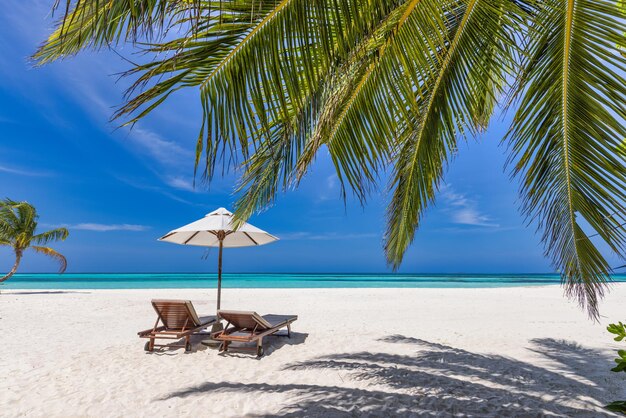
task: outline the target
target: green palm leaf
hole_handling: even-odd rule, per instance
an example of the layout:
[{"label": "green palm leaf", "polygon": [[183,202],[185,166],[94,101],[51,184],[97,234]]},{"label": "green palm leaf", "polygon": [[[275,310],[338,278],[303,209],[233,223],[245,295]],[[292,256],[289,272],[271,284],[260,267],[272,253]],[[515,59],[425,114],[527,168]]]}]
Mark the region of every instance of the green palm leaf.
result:
[{"label": "green palm leaf", "polygon": [[351,53],[327,70],[325,76],[311,92],[300,99],[301,106],[292,106],[288,120],[280,120],[270,130],[273,136],[258,147],[245,164],[246,169],[239,190],[245,192],[236,205],[238,218],[245,219],[255,211],[272,203],[278,190],[295,187],[307,172],[321,146],[327,146],[340,174],[344,174],[352,188],[361,199],[365,198],[367,185],[374,182],[376,173],[382,164],[382,158],[388,154],[390,135],[364,136],[351,136],[357,140],[341,140],[342,128],[355,114],[350,110],[367,95],[365,87],[375,74],[385,50],[392,38],[393,33],[402,25],[401,16],[412,1],[394,9],[375,27],[365,34]]},{"label": "green palm leaf", "polygon": [[519,89],[523,94],[509,137],[513,155],[514,173],[523,179],[524,212],[542,228],[546,252],[562,275],[568,294],[576,296],[581,304],[587,307],[592,315],[597,316],[597,298],[602,295],[611,270],[605,259],[581,225],[582,219],[615,253],[623,255],[626,234],[622,225],[626,216],[626,176],[624,155],[618,151],[626,134],[624,102],[626,98],[626,87],[623,76],[626,69],[624,59],[617,54],[614,47],[619,38],[624,16],[612,1],[568,0],[564,8],[561,1],[552,0],[539,3],[536,19],[530,33],[529,57]]},{"label": "green palm leaf", "polygon": [[[456,150],[456,140],[468,132],[474,134],[476,127],[484,126],[492,109],[495,98],[501,93],[505,77],[511,72],[513,59],[512,48],[502,45],[511,45],[512,33],[517,24],[510,16],[521,16],[521,11],[510,1],[474,0],[455,4],[456,8],[442,11],[452,16],[453,25],[445,44],[438,46],[441,58],[434,66],[432,74],[424,74],[418,98],[419,110],[415,123],[409,126],[402,138],[392,180],[393,195],[388,211],[388,224],[385,246],[388,262],[397,268],[413,238],[423,212],[434,198],[447,161]],[[431,19],[428,12],[417,16],[420,25],[425,26]],[[422,68],[428,65],[427,61],[422,64]]]},{"label": "green palm leaf", "polygon": [[[284,8],[272,12],[272,20],[262,19],[263,27],[247,36],[243,45],[235,53],[227,56],[228,61],[209,74],[201,86],[201,98],[205,112],[205,134],[210,162],[227,147],[232,157],[240,153],[244,159],[249,159],[249,150],[274,137],[286,136],[300,143],[291,149],[296,150],[303,146],[301,142],[310,136],[303,121],[315,122],[323,112],[319,106],[312,105],[313,100],[331,89],[333,74],[348,62],[354,59],[355,51],[399,3],[388,1],[367,1],[357,0],[345,1],[338,7],[335,1],[321,1],[313,3],[303,0],[291,0]],[[258,53],[264,50],[268,53]],[[235,85],[239,88],[228,87]]]},{"label": "green palm leaf", "polygon": [[31,246],[30,248],[39,253],[45,255],[54,259],[60,264],[59,273],[65,272],[67,265],[67,261],[65,257],[61,254],[51,248],[47,247],[37,246]]},{"label": "green palm leaf", "polygon": [[41,233],[33,236],[31,240],[39,245],[45,245],[53,241],[65,240],[69,236],[69,231],[65,228],[57,228],[52,230]]},{"label": "green palm leaf", "polygon": [[[33,57],[38,63],[42,64],[73,55],[85,48],[95,48],[108,47],[121,41],[130,41],[135,42],[140,37],[149,39],[160,34],[167,20],[173,15],[188,13],[193,14],[195,1],[174,0],[67,0],[63,17],[55,30],[44,44],[39,49]],[[56,0],[54,10],[59,6],[60,0]]]}]

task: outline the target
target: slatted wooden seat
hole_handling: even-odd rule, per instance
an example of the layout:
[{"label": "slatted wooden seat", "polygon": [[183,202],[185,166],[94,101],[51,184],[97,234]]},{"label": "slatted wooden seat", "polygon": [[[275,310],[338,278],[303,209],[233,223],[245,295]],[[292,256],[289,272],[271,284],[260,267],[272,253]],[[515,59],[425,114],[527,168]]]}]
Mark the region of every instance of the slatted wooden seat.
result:
[{"label": "slatted wooden seat", "polygon": [[[153,328],[138,332],[139,338],[150,338],[145,347],[145,351],[153,351],[155,347],[184,347],[186,351],[191,351],[191,345],[190,339],[192,335],[197,333],[216,321],[216,316],[209,316],[199,317],[191,301],[185,300],[171,300],[155,299],[151,301],[153,307],[157,314],[157,319]],[[178,340],[184,337],[184,345],[170,344],[156,344],[155,339],[163,339]]]},{"label": "slatted wooden seat", "polygon": [[[286,336],[290,338],[291,324],[299,318],[295,315],[275,315],[273,314],[261,316],[257,313],[252,311],[241,311],[219,310],[218,317],[228,322],[224,330],[213,333],[212,338],[222,342],[220,348],[220,352],[227,352],[231,342],[243,342],[245,343],[256,342],[257,346],[251,350],[256,350],[257,357],[263,356],[263,338],[267,336],[275,334],[281,329],[287,327],[287,332]],[[251,349],[244,347],[238,347],[241,349]]]}]

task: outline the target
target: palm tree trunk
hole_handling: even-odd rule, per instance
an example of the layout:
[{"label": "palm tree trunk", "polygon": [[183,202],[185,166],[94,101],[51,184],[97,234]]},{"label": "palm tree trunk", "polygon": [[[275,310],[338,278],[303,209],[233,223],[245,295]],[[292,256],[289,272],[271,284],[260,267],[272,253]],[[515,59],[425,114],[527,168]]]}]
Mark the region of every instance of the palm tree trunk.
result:
[{"label": "palm tree trunk", "polygon": [[15,262],[11,270],[4,277],[0,278],[0,283],[1,283],[7,280],[15,274],[17,270],[21,260],[22,256],[22,252],[20,251],[16,251],[16,257]]}]

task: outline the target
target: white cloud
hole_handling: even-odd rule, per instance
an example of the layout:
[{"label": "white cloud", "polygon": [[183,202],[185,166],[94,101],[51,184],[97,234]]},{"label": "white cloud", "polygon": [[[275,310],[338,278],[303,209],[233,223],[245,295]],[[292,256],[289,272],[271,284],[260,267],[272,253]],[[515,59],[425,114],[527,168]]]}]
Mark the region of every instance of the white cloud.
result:
[{"label": "white cloud", "polygon": [[118,180],[125,184],[129,186],[140,190],[154,192],[165,196],[173,200],[187,205],[198,206],[206,208],[206,205],[196,203],[182,198],[172,193],[165,188],[157,186],[147,184],[128,178],[117,176],[115,176]]},{"label": "white cloud", "polygon": [[446,211],[450,213],[450,220],[455,224],[476,226],[493,228],[497,228],[501,225],[493,222],[493,219],[479,210],[477,202],[464,194],[455,192],[451,185],[447,185],[441,189],[441,196],[448,206]]},{"label": "white cloud", "polygon": [[338,177],[336,174],[332,174],[328,176],[326,180],[327,188],[330,190],[335,190],[338,184]]},{"label": "white cloud", "polygon": [[302,231],[304,232],[297,232],[281,234],[276,235],[282,240],[344,240],[367,239],[371,239],[380,238],[380,235],[376,233],[351,233],[329,232],[315,233]]},{"label": "white cloud", "polygon": [[0,172],[2,172],[19,175],[24,176],[28,176],[39,177],[52,175],[54,173],[48,172],[38,171],[34,171],[29,169],[13,167],[8,166],[4,165],[0,165]]},{"label": "white cloud", "polygon": [[132,224],[111,224],[89,223],[81,223],[73,225],[63,225],[68,229],[92,231],[99,232],[122,231],[127,231],[138,232],[148,230],[150,227],[142,225]]},{"label": "white cloud", "polygon": [[169,177],[164,180],[166,184],[174,188],[181,190],[192,192],[197,192],[198,190],[194,185],[192,180],[190,179],[179,176],[174,177]]},{"label": "white cloud", "polygon": [[[129,128],[120,126],[119,130],[126,133],[122,140],[123,144],[127,145],[131,152],[142,157],[148,157],[161,166],[161,170],[165,165],[168,170],[176,172],[182,169],[187,171],[192,166],[194,159],[194,153],[192,149],[183,146],[178,142],[169,138],[165,138],[162,134],[155,132],[160,129],[157,123],[144,120],[134,124]],[[96,57],[89,57],[92,62],[85,64],[77,61],[71,69],[76,76],[73,81],[79,88],[74,91],[73,95],[76,101],[82,103],[97,123],[102,125],[107,132],[110,127],[126,121],[124,118],[113,121],[113,125],[104,123],[114,114],[114,104],[118,103],[120,98],[123,94],[123,89],[116,83],[114,89],[104,75],[105,83],[93,77],[84,78],[82,69],[86,64],[89,68],[97,63],[102,74],[111,74],[119,71],[117,66],[109,66],[108,61],[116,60],[109,55]],[[152,128],[146,128],[147,123]]]},{"label": "white cloud", "polygon": [[452,218],[455,223],[462,224],[470,225],[491,226],[497,226],[499,225],[491,223],[491,219],[487,216],[480,213],[475,209],[470,207],[466,207],[457,211],[452,214]]},{"label": "white cloud", "polygon": [[128,138],[133,142],[135,146],[139,147],[157,161],[162,164],[171,166],[183,164],[187,167],[193,160],[193,153],[175,142],[162,138],[159,134],[147,129],[139,127],[134,127],[130,132]]},{"label": "white cloud", "polygon": [[339,185],[339,180],[337,174],[332,174],[327,176],[325,180],[325,188],[321,187],[317,190],[317,202],[322,202],[333,199],[339,195],[337,190]]},{"label": "white cloud", "polygon": [[448,185],[441,189],[443,198],[447,201],[449,205],[457,207],[464,207],[468,206],[469,202],[465,195],[454,192],[450,185]]}]

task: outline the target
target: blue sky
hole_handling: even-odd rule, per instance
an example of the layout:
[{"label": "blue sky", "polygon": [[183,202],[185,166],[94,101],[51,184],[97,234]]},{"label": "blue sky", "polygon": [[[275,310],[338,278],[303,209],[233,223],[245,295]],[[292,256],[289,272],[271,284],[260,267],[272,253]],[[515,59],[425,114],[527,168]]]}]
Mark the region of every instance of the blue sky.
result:
[{"label": "blue sky", "polygon": [[[0,78],[0,196],[29,201],[38,208],[42,228],[65,225],[71,230],[67,241],[54,246],[68,257],[68,272],[214,272],[217,251],[212,250],[203,260],[204,249],[156,242],[156,238],[174,228],[190,222],[219,206],[232,207],[235,176],[218,179],[209,188],[192,188],[193,152],[200,120],[199,102],[196,90],[183,91],[132,129],[118,128],[108,121],[115,107],[121,103],[126,80],[118,81],[116,74],[129,67],[112,52],[89,53],[41,68],[32,68],[27,58],[50,30],[53,20],[49,14],[52,1],[11,1],[0,19]],[[517,186],[504,171],[505,149],[498,145],[507,125],[499,118],[481,139],[461,145],[459,154],[450,167],[436,204],[428,212],[400,271],[413,273],[540,272],[552,271],[533,227],[527,228],[518,210]],[[340,197],[337,178],[326,155],[320,155],[314,169],[298,190],[281,196],[273,208],[252,218],[250,222],[280,237],[281,241],[264,247],[226,250],[224,268],[231,272],[388,272],[381,247],[388,196],[384,190],[372,196],[365,209],[353,200],[344,205]],[[54,261],[30,252],[23,261],[21,272],[55,272]],[[8,249],[0,249],[0,270],[7,270],[14,260]],[[131,57],[132,50],[127,46],[118,52]]]}]

